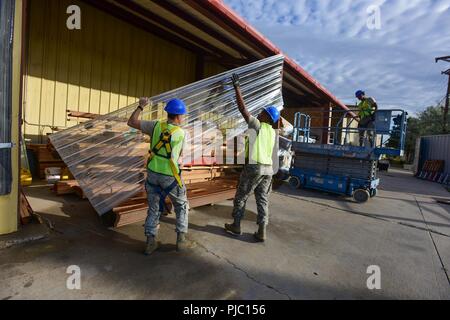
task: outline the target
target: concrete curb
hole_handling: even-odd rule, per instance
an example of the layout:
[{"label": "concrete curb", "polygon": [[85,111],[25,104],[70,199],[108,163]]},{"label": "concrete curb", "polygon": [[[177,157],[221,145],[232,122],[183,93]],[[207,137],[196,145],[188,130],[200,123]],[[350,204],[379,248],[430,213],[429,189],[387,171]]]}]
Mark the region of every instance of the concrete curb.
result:
[{"label": "concrete curb", "polygon": [[14,246],[26,243],[43,239],[47,237],[50,233],[50,231],[46,225],[47,224],[30,224],[25,226],[24,226],[16,232],[8,235],[0,236],[0,250],[10,248]]}]

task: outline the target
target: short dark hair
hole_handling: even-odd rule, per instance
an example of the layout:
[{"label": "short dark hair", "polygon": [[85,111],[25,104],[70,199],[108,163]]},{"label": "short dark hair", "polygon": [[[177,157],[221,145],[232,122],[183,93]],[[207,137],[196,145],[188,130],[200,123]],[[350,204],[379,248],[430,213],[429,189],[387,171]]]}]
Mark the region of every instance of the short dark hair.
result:
[{"label": "short dark hair", "polygon": [[178,115],[168,113],[168,119],[174,120],[177,116]]},{"label": "short dark hair", "polygon": [[275,123],[266,109],[265,109],[261,111],[261,114],[264,114],[266,117],[269,122],[270,120],[270,124],[275,124]]}]

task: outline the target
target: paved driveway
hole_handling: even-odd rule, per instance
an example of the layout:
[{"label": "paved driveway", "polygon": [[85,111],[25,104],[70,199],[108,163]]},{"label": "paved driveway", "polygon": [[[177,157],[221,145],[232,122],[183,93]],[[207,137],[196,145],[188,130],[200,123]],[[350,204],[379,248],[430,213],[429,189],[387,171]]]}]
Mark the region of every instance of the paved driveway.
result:
[{"label": "paved driveway", "polygon": [[[450,263],[450,206],[436,203],[435,197],[449,197],[449,193],[440,185],[415,179],[407,173],[395,170],[382,175],[382,184],[378,197],[365,204],[357,204],[349,199],[306,190],[292,190],[286,185],[273,192],[271,199],[271,223],[268,229],[269,239],[265,244],[253,243],[252,234],[256,229],[255,218],[256,207],[252,196],[243,225],[244,235],[240,238],[235,238],[223,232],[223,224],[230,220],[231,201],[191,211],[190,237],[199,244],[192,252],[179,254],[175,252],[174,218],[169,216],[163,219],[160,232],[163,246],[154,256],[146,257],[141,254],[144,239],[142,224],[136,224],[113,230],[106,229],[86,201],[81,201],[74,196],[55,197],[44,186],[34,186],[27,189],[33,208],[52,221],[56,230],[44,239],[0,250],[0,298],[15,299],[63,298],[180,299],[450,299],[450,285],[448,275]],[[70,264],[81,267],[81,290],[67,290],[67,268]],[[381,272],[381,290],[368,290],[367,285],[367,267],[377,265]]]}]

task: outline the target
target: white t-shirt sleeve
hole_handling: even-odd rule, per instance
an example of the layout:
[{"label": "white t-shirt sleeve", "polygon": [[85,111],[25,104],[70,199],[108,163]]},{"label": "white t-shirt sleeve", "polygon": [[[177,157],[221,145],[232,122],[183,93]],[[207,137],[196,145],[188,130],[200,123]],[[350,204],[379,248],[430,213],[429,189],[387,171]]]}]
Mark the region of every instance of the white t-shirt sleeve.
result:
[{"label": "white t-shirt sleeve", "polygon": [[250,116],[248,124],[248,128],[251,129],[252,129],[258,132],[260,129],[261,128],[261,124],[259,120],[255,117],[254,116]]},{"label": "white t-shirt sleeve", "polygon": [[158,121],[141,121],[141,129],[142,133],[149,135],[152,135],[153,133],[154,128],[157,122]]},{"label": "white t-shirt sleeve", "polygon": [[376,104],[377,103],[375,99],[372,97],[368,97],[370,98],[367,98],[370,104]]}]

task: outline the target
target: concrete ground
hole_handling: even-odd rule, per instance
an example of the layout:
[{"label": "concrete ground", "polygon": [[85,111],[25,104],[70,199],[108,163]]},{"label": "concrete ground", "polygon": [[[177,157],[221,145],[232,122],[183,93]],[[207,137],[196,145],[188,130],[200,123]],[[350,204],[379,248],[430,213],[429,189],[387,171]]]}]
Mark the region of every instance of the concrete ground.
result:
[{"label": "concrete ground", "polygon": [[[271,222],[268,229],[268,240],[265,244],[253,243],[252,234],[256,229],[255,220],[256,207],[253,197],[249,201],[246,218],[243,224],[244,235],[238,239],[223,232],[223,224],[230,220],[231,201],[194,210],[190,214],[190,237],[199,245],[191,252],[178,254],[175,250],[174,216],[163,218],[160,231],[163,247],[151,257],[142,256],[144,238],[142,223],[115,229],[106,229],[86,200],[80,200],[74,196],[56,197],[44,186],[33,186],[26,189],[32,208],[53,223],[54,230],[43,239],[15,245],[0,251],[0,299],[437,299],[450,299],[450,206],[436,203],[435,197],[448,198],[449,194],[441,185],[416,179],[406,172],[395,170],[381,174],[382,184],[378,196],[365,204],[358,204],[347,198],[307,190],[294,190],[284,185],[271,195]],[[81,268],[81,290],[67,290],[67,267],[74,264]],[[381,290],[368,290],[367,285],[367,266],[378,265],[381,271]]]}]

